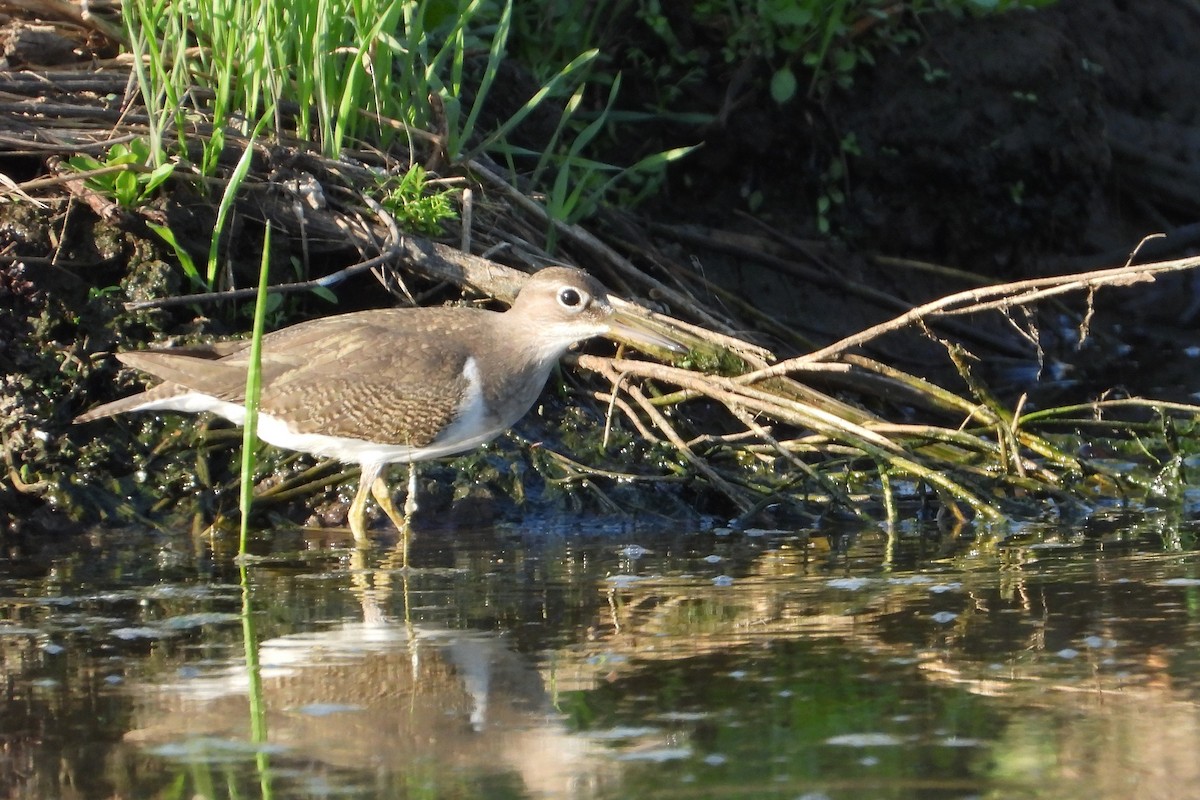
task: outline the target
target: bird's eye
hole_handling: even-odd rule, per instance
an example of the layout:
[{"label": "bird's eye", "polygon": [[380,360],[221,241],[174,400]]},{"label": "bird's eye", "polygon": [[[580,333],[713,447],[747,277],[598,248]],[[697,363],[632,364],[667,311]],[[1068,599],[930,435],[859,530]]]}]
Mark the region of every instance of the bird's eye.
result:
[{"label": "bird's eye", "polygon": [[558,294],[558,302],[565,308],[571,310],[579,309],[585,305],[585,295],[577,289],[572,287],[563,287]]}]

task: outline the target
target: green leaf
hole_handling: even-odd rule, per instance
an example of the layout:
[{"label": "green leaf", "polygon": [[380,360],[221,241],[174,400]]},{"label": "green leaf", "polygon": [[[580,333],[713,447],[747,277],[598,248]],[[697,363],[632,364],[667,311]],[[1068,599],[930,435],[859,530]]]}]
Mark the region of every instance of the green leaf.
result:
[{"label": "green leaf", "polygon": [[202,288],[206,287],[193,260],[188,252],[181,247],[173,231],[166,226],[147,221],[147,226],[162,239],[171,246],[186,275],[196,285]]},{"label": "green leaf", "polygon": [[89,171],[101,169],[104,165],[99,161],[91,156],[86,154],[78,154],[68,158],[67,163],[73,168],[79,171]]},{"label": "green leaf", "polygon": [[809,25],[813,19],[813,12],[811,8],[789,2],[771,10],[771,19],[779,25],[789,25],[799,27]]},{"label": "green leaf", "polygon": [[856,50],[852,48],[847,48],[837,52],[834,56],[834,66],[837,71],[842,72],[851,72],[858,63],[858,55]]},{"label": "green leaf", "polygon": [[785,66],[774,73],[770,82],[770,91],[772,99],[779,105],[785,104],[795,96],[798,86],[796,76],[789,66]]},{"label": "green leaf", "polygon": [[218,268],[218,249],[221,233],[224,229],[228,216],[234,205],[237,193],[250,169],[255,143],[273,113],[273,109],[267,108],[259,119],[229,179],[218,205],[217,219],[210,241],[207,263],[207,286],[211,289],[215,285]]},{"label": "green leaf", "polygon": [[124,207],[129,208],[134,206],[139,196],[139,192],[136,173],[128,170],[117,174],[114,184],[117,202]]},{"label": "green leaf", "polygon": [[143,176],[145,185],[144,186],[143,194],[147,195],[156,189],[171,176],[174,171],[176,165],[172,162],[168,162],[163,164],[156,168],[147,176]]},{"label": "green leaf", "polygon": [[310,290],[314,295],[329,303],[336,304],[338,303],[338,299],[335,293],[325,286],[315,286]]}]

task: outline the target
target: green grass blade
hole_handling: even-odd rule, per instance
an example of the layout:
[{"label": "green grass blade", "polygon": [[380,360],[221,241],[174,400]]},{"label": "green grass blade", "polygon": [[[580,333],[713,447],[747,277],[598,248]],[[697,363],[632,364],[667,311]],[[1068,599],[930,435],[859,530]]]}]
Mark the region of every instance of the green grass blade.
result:
[{"label": "green grass blade", "polygon": [[[557,92],[562,84],[596,58],[599,51],[593,48],[577,57],[556,74],[549,82],[542,87],[515,113],[480,143],[464,155],[459,160],[466,162],[471,160],[490,147],[520,123],[550,95]],[[464,125],[464,132],[460,137],[460,141],[466,141],[470,131],[470,125]],[[482,102],[482,94],[476,102],[476,106]],[[471,113],[475,113],[474,105]]]},{"label": "green grass blade", "polygon": [[249,516],[253,499],[255,458],[258,441],[257,434],[258,411],[261,388],[261,349],[267,311],[271,234],[271,228],[268,222],[264,237],[249,359],[245,396],[246,415],[243,433],[243,450],[241,466],[240,502],[241,517],[239,555],[245,556]]},{"label": "green grass blade", "polygon": [[506,0],[498,26],[493,36],[486,67],[476,93],[476,98],[460,131],[452,132],[452,141],[448,148],[451,159],[455,158],[459,149],[469,142],[491,86],[498,74],[500,65],[503,61],[512,19],[512,0]]},{"label": "green grass blade", "polygon": [[167,226],[147,221],[147,226],[162,239],[171,246],[181,267],[190,281],[198,288],[206,288],[205,282],[201,276],[190,254],[181,246],[172,230]]},{"label": "green grass blade", "polygon": [[259,120],[228,182],[219,204],[216,222],[210,243],[207,266],[206,279],[210,290],[214,287],[216,280],[218,247],[221,235],[235,201],[237,193],[251,166],[255,142],[267,121],[273,114],[273,109],[268,109]]}]

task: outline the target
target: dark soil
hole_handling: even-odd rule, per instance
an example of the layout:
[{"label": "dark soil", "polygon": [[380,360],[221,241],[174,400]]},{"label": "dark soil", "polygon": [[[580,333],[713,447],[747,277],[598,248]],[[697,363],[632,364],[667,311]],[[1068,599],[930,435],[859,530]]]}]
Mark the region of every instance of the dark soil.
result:
[{"label": "dark soil", "polygon": [[[1194,254],[1200,240],[1200,8],[1183,0],[1069,0],[1050,10],[982,18],[920,17],[918,42],[878,50],[874,66],[859,66],[852,84],[778,106],[765,94],[765,64],[725,71],[719,64],[686,102],[716,120],[703,130],[663,127],[647,148],[704,141],[704,147],[674,168],[667,190],[631,223],[645,238],[637,251],[649,269],[668,261],[697,268],[779,323],[766,331],[747,315],[745,327],[782,353],[829,342],[898,313],[900,302],[918,303],[967,286],[967,281],[902,264],[896,258],[949,266],[990,281],[1119,265],[1148,233],[1171,233],[1144,252],[1145,259]],[[0,526],[50,528],[67,518],[137,517],[137,468],[155,457],[148,443],[96,450],[68,420],[90,403],[128,390],[129,376],[100,354],[163,334],[212,332],[212,326],[191,312],[120,314],[97,288],[159,295],[179,290],[168,251],[147,241],[135,219],[102,220],[87,208],[63,202],[39,212],[19,203],[0,206],[0,235],[6,260],[0,263],[0,421],[8,478],[0,480]],[[1200,341],[1193,331],[1199,300],[1191,278],[1170,278],[1148,287],[1104,292],[1089,348],[1074,346],[1079,307],[1053,307],[1037,321],[1043,345],[1079,400],[1119,386],[1186,399],[1198,388],[1185,348]],[[983,320],[953,332],[985,357],[998,390],[1013,396],[1032,387],[1039,375],[1035,350],[1002,320]],[[942,346],[920,337],[889,339],[872,354],[922,374],[948,375]],[[0,168],[19,181],[40,174],[43,161],[26,154],[0,155]],[[182,493],[211,494],[224,476],[196,482],[194,469],[163,480]],[[679,35],[695,48],[719,47],[721,31],[686,28],[679,19]],[[894,298],[896,305],[866,299],[845,289],[847,280],[857,280]],[[818,197],[834,198],[824,216],[832,234],[818,235]],[[344,508],[332,494],[322,513],[332,521]],[[681,225],[703,234],[689,238],[670,227]],[[718,233],[743,237],[720,247]],[[475,467],[489,471],[486,453]]]},{"label": "dark soil", "polygon": [[[778,106],[765,94],[766,67],[731,104],[726,85],[715,85],[698,106],[727,111],[704,136],[704,146],[678,168],[667,196],[648,213],[659,220],[752,234],[742,247],[713,249],[681,239],[675,254],[683,262],[694,254],[705,271],[813,343],[828,343],[899,312],[849,294],[843,281],[856,280],[913,304],[971,287],[971,283],[896,263],[900,259],[954,267],[991,282],[1122,265],[1149,234],[1169,234],[1139,251],[1140,262],[1186,256],[1200,250],[1200,49],[1200,7],[1175,0],[1073,0],[1048,9],[980,18],[920,17],[921,42],[877,52],[875,66],[859,65],[851,86]],[[1050,360],[1072,375],[1070,390],[1095,393],[1114,388],[1187,399],[1197,388],[1185,349],[1200,342],[1194,331],[1200,301],[1194,277],[1186,273],[1132,290],[1103,290],[1091,346],[1077,351],[1073,326],[1083,312],[1080,303],[1043,309],[1038,331]],[[1002,320],[978,319],[969,324],[1011,341],[1013,349],[975,342],[1006,395],[1033,389],[1035,352]],[[891,339],[876,355],[926,374],[946,365],[940,347],[915,337]],[[757,257],[762,251],[823,273],[817,282]],[[840,195],[827,211],[833,238],[818,234],[818,197]],[[803,350],[798,343],[776,339],[781,351]],[[753,213],[748,198],[762,199]]]},{"label": "dark soil", "polygon": [[[823,99],[799,99],[779,108],[760,90],[749,92],[705,134],[704,147],[681,165],[669,203],[679,219],[720,224],[756,190],[765,193],[760,215],[792,236],[815,236],[816,199],[827,187],[820,181],[842,140],[853,139],[857,152],[845,155],[844,203],[835,205],[834,231],[855,249],[928,259],[993,276],[1031,273],[1068,255],[1096,254],[1129,248],[1150,232],[1192,223],[1200,209],[1200,193],[1166,196],[1143,168],[1147,161],[1178,166],[1180,179],[1196,168],[1200,84],[1194,80],[1200,56],[1193,44],[1200,29],[1200,8],[1173,0],[1127,3],[1116,0],[1073,0],[1045,10],[979,18],[921,17],[922,42],[899,50],[881,49],[875,66],[859,65],[850,88],[831,88]],[[717,111],[724,87],[716,86],[708,110]]]}]

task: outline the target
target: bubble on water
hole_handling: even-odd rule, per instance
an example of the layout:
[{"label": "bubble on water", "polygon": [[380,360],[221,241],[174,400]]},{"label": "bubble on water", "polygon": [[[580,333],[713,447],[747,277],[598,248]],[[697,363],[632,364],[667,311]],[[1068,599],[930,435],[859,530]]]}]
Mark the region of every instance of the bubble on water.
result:
[{"label": "bubble on water", "polygon": [[638,761],[654,763],[662,763],[690,758],[692,754],[692,749],[685,747],[661,747],[663,748],[639,749],[619,754],[616,760],[625,761]]},{"label": "bubble on water", "polygon": [[962,737],[950,735],[938,740],[937,744],[944,747],[961,748],[971,748],[983,746],[986,744],[983,740],[969,737]]},{"label": "bubble on water", "polygon": [[139,639],[158,639],[163,638],[168,635],[165,631],[155,628],[147,627],[123,627],[112,630],[114,636],[120,639],[128,641]]},{"label": "bubble on water", "polygon": [[1083,640],[1083,644],[1092,649],[1111,649],[1117,647],[1117,641],[1112,639],[1096,635],[1090,635]]},{"label": "bubble on water", "polygon": [[586,738],[601,741],[616,741],[640,738],[658,733],[659,729],[647,726],[618,726],[613,728],[590,731],[583,734]]},{"label": "bubble on water", "polygon": [[864,588],[872,583],[871,579],[860,577],[849,577],[845,578],[838,578],[832,579],[827,582],[827,586],[831,588],[852,591],[856,591]]},{"label": "bubble on water", "polygon": [[357,705],[330,703],[312,703],[293,709],[299,713],[310,716],[319,717],[328,716],[339,713],[361,711],[364,707]]},{"label": "bubble on water", "polygon": [[1166,586],[1187,587],[1200,586],[1200,579],[1194,578],[1177,577],[1164,580],[1158,583],[1159,585]]},{"label": "bubble on water", "polygon": [[933,579],[927,575],[919,575],[899,576],[893,576],[888,579],[888,583],[894,585],[919,585],[932,583]]},{"label": "bubble on water", "polygon": [[897,746],[903,743],[902,739],[892,734],[880,732],[870,732],[866,733],[853,733],[834,736],[826,739],[825,744],[836,746],[857,747]]}]

